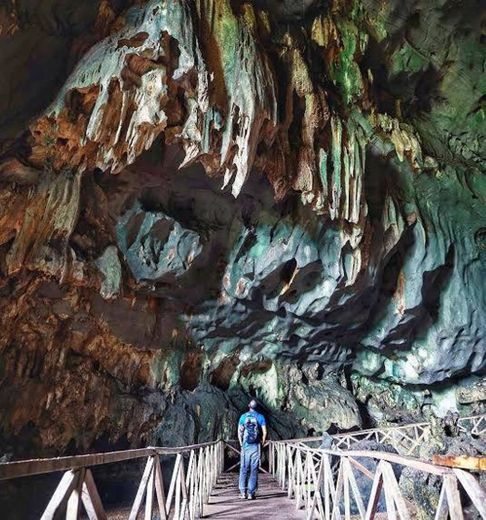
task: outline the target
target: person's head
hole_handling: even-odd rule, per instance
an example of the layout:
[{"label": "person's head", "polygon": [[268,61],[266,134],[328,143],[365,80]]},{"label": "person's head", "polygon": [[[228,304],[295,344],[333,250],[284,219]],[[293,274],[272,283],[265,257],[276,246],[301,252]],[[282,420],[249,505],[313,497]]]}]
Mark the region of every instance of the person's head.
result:
[{"label": "person's head", "polygon": [[252,399],[249,404],[248,406],[250,410],[254,411],[255,409],[256,411],[257,405],[258,407],[256,400]]}]

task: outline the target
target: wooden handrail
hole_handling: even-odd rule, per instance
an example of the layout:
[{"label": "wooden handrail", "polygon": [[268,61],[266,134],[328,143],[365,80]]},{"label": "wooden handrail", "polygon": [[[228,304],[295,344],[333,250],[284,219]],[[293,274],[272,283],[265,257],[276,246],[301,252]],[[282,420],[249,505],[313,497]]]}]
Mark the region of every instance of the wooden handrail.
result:
[{"label": "wooden handrail", "polygon": [[[436,465],[416,458],[389,452],[364,450],[348,450],[338,451],[325,449],[313,448],[299,445],[297,448],[301,451],[306,453],[323,454],[339,457],[368,458],[379,460],[383,460],[388,462],[410,467],[422,471],[437,475],[452,474],[452,469]],[[276,444],[288,444],[287,441],[270,441]]]},{"label": "wooden handrail", "polygon": [[[106,464],[147,457],[153,455],[172,455],[206,447],[219,441],[214,441],[186,446],[176,447],[155,447],[91,454],[52,458],[34,459],[10,462],[0,464],[0,480],[3,480],[32,475],[36,475]],[[342,439],[347,437],[364,436],[376,432],[384,433],[399,430],[410,429],[416,427],[428,427],[430,423],[423,422],[412,424],[354,431],[332,435],[336,439]],[[320,437],[303,437],[299,438],[286,440],[287,443],[295,443],[316,442],[320,441]],[[486,413],[458,418],[460,422],[486,418]],[[233,440],[228,440],[224,442],[228,444]]]},{"label": "wooden handrail", "polygon": [[175,455],[217,444],[220,441],[215,441],[180,447],[149,447],[145,448],[101,453],[52,458],[34,459],[9,462],[0,464],[0,480],[50,473],[119,462],[147,457],[157,455]]},{"label": "wooden handrail", "polygon": [[[376,428],[360,430],[355,430],[331,435],[331,437],[336,438],[340,438],[348,436],[357,436],[366,435],[378,431],[387,431],[403,429],[407,429],[415,426],[418,427],[423,427],[428,426],[431,424],[426,422],[420,423],[414,423],[406,425],[392,426],[381,428]],[[311,436],[309,437],[304,437],[298,438],[286,439],[285,438],[286,442],[293,443],[305,442],[320,441],[322,437],[318,436]]]},{"label": "wooden handrail", "polygon": [[[420,422],[418,423],[412,423],[404,425],[390,426],[384,427],[350,431],[331,435],[331,437],[338,439],[349,436],[365,436],[368,434],[376,432],[385,432],[395,430],[409,429],[415,427],[430,427],[430,422]],[[302,437],[298,438],[286,439],[286,442],[292,443],[307,442],[320,441],[322,437],[316,436],[310,436],[306,437]],[[486,414],[478,414],[470,416],[459,417],[458,422],[460,423],[469,420],[481,419],[482,418],[486,420]]]}]

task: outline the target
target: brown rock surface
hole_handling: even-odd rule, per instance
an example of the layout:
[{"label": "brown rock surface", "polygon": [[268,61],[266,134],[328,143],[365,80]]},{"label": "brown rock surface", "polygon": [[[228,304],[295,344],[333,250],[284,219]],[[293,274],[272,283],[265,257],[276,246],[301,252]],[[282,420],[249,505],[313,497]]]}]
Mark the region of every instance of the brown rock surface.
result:
[{"label": "brown rock surface", "polygon": [[[473,375],[463,383],[468,389],[485,365],[484,291],[479,288],[484,272],[484,184],[481,169],[478,56],[469,41],[477,31],[471,5],[461,15],[442,22],[443,6],[429,7],[417,0],[414,23],[403,25],[394,2],[304,2],[298,14],[290,3],[216,0],[71,2],[9,2],[0,9],[0,66],[6,73],[0,84],[0,431],[1,451],[21,455],[93,449],[102,438],[111,445],[182,442],[233,434],[234,421],[250,395],[257,395],[272,418],[272,433],[283,436],[326,429],[332,422],[345,429],[361,425],[360,412],[351,391],[373,406],[374,420],[390,412],[404,386],[415,412],[449,403],[440,386]],[[435,17],[441,18],[447,53],[433,59],[436,45],[426,34]],[[456,96],[456,78],[462,74],[474,84],[460,104]],[[393,384],[392,390],[375,395],[372,389]],[[470,403],[466,390],[453,406]],[[458,27],[471,24],[470,33],[458,36]],[[365,381],[350,381],[352,371]],[[463,102],[467,117],[456,111]]]}]

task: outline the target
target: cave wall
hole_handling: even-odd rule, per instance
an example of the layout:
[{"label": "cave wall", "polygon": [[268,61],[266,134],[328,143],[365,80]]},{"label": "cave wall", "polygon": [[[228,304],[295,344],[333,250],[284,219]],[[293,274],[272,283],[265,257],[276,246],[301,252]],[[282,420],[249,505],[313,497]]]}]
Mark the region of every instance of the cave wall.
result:
[{"label": "cave wall", "polygon": [[234,435],[234,423],[250,396],[259,397],[275,437],[322,431],[334,424],[343,430],[384,421],[410,420],[456,408],[464,413],[483,410],[486,331],[485,254],[486,228],[484,160],[484,76],[482,70],[484,38],[475,0],[458,8],[453,1],[364,1],[304,2],[297,11],[291,2],[169,1],[42,3],[27,1],[0,6],[0,58],[9,70],[0,88],[4,105],[0,122],[0,435],[4,451],[16,456],[152,443],[174,444]]}]

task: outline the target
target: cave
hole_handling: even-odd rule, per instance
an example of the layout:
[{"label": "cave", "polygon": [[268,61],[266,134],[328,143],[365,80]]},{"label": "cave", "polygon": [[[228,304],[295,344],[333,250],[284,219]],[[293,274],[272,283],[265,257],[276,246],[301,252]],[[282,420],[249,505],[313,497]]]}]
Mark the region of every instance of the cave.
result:
[{"label": "cave", "polygon": [[[268,418],[269,438],[280,439],[436,420],[451,414],[466,416],[486,413],[486,229],[484,37],[480,1],[312,0],[156,0],[6,1],[0,4],[0,344],[0,458],[1,462],[155,446],[182,446],[235,436],[238,418],[254,398]],[[9,487],[0,492],[0,502],[12,494]]]}]

